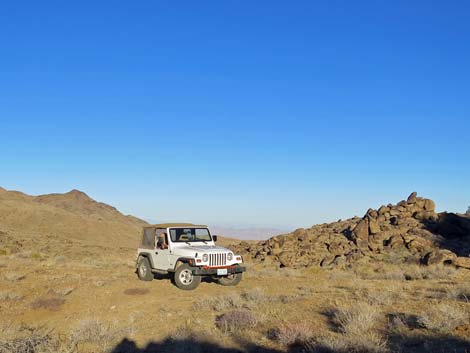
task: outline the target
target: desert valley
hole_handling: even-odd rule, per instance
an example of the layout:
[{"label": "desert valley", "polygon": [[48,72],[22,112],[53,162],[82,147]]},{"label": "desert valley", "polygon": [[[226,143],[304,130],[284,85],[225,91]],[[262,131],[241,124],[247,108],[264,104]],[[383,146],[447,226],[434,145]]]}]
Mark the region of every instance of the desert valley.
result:
[{"label": "desert valley", "polygon": [[363,216],[297,230],[261,241],[244,241],[221,237],[219,243],[243,255],[247,269],[242,282],[237,287],[224,287],[206,280],[195,291],[181,291],[166,276],[158,276],[151,282],[139,281],[135,273],[136,249],[144,221],[121,213],[111,206],[95,201],[81,191],[36,196],[0,189],[0,353],[99,352],[267,352],[470,352],[470,218],[468,214],[436,213],[434,202],[414,194],[396,204],[376,205]]}]

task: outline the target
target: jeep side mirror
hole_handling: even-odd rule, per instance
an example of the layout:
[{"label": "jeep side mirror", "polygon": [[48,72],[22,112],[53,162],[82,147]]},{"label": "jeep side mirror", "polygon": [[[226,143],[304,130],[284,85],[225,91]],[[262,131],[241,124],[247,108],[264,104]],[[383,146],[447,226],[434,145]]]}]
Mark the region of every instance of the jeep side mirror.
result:
[{"label": "jeep side mirror", "polygon": [[213,235],[212,238],[214,242],[217,242],[218,238],[218,236],[217,235]]}]

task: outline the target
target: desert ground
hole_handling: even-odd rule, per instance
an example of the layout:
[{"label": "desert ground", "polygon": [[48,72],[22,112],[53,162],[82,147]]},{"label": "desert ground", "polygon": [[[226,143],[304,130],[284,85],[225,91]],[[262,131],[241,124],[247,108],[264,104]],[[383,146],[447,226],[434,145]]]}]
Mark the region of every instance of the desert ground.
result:
[{"label": "desert ground", "polygon": [[[88,206],[83,214],[83,204],[97,206],[75,193],[60,198],[59,204],[47,198],[39,203],[36,198],[4,191],[0,196],[0,274],[0,352],[32,353],[67,352],[87,353],[94,352],[378,352],[470,352],[470,270],[440,263],[426,266],[415,263],[397,263],[391,260],[373,261],[368,256],[340,266],[281,267],[274,261],[261,261],[246,255],[247,270],[241,283],[235,287],[227,287],[205,280],[195,291],[183,291],[177,288],[168,277],[161,276],[150,282],[139,281],[135,273],[136,246],[139,240],[139,221],[130,218],[127,232],[117,233],[118,245],[106,240],[106,234],[92,232],[93,224],[87,224],[84,233],[63,236],[63,228],[67,219],[80,223],[75,217],[96,218],[98,224],[122,217],[105,207],[106,216]],[[237,240],[221,239],[224,246],[239,248]],[[45,221],[60,216],[60,227]],[[18,218],[30,223],[23,227],[18,224]],[[35,222],[41,231],[35,232]]]}]

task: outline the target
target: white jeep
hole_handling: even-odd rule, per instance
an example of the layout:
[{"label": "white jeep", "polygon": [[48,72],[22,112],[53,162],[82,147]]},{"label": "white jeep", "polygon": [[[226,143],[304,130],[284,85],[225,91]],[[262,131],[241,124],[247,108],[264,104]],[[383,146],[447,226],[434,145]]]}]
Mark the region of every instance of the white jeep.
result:
[{"label": "white jeep", "polygon": [[185,290],[195,289],[201,281],[201,276],[210,276],[216,279],[221,285],[237,285],[241,280],[245,268],[241,266],[243,260],[240,255],[236,255],[228,249],[216,246],[217,236],[211,236],[208,226],[188,224],[158,224],[143,227],[141,242],[137,252],[136,272],[140,280],[147,281],[154,279],[155,274],[173,274],[176,286]]}]

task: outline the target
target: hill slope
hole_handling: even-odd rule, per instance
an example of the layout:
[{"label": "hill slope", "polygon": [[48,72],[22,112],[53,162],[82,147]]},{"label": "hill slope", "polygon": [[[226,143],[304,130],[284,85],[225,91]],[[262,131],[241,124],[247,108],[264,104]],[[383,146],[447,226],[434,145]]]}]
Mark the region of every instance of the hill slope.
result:
[{"label": "hill slope", "polygon": [[124,215],[113,207],[93,200],[83,192],[75,190],[62,194],[52,194],[36,196],[27,195],[20,192],[0,189],[0,230],[3,234],[0,241],[5,242],[9,241],[17,244],[29,241],[40,243],[62,240],[66,242],[75,241],[86,244],[95,244],[105,246],[115,245],[122,246],[135,246],[141,226],[146,222],[134,217]]}]

